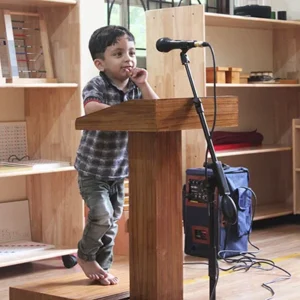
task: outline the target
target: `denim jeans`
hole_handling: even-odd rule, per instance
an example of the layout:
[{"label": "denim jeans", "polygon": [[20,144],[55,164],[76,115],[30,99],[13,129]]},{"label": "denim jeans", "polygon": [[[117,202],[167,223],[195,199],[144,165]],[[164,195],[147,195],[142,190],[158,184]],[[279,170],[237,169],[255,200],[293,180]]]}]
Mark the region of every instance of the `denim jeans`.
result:
[{"label": "denim jeans", "polygon": [[118,230],[118,226],[117,222],[120,218],[123,212],[124,194],[124,179],[113,181],[102,181],[92,176],[78,176],[78,182],[81,195],[89,210],[88,216],[82,238],[78,244],[78,256],[82,259],[88,261],[92,261],[96,260],[103,269],[107,270],[110,268],[113,261],[113,251],[114,241]]}]

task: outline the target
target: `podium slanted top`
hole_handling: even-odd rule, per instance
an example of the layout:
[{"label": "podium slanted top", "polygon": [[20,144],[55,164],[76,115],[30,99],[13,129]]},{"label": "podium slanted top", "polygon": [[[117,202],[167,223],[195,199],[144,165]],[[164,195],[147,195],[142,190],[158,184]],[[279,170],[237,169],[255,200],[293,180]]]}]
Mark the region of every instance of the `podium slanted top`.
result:
[{"label": "podium slanted top", "polygon": [[[176,98],[172,99],[144,100],[132,100],[118,104],[96,112],[77,118],[75,125],[76,129],[112,131],[154,132],[159,131],[176,131],[201,128],[200,120],[193,103],[193,98]],[[228,96],[217,97],[217,113],[216,126],[221,127],[233,127],[238,125],[238,97]],[[212,126],[214,115],[214,101],[213,97],[203,97],[202,100],[205,115],[208,126]]]}]

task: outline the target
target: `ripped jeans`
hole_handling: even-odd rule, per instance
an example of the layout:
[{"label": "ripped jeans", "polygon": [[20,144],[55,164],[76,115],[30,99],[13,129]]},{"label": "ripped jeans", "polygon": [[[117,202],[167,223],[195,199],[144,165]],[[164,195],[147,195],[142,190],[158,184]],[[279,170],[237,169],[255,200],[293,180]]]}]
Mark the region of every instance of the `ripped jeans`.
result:
[{"label": "ripped jeans", "polygon": [[78,257],[87,261],[92,261],[96,260],[103,269],[107,270],[111,267],[113,260],[113,250],[114,242],[118,229],[117,221],[121,218],[123,210],[124,196],[124,179],[120,179],[115,181],[102,181],[92,176],[78,176],[78,182],[81,195],[86,204],[89,209],[88,217],[86,223],[83,233],[82,239],[78,242]]}]

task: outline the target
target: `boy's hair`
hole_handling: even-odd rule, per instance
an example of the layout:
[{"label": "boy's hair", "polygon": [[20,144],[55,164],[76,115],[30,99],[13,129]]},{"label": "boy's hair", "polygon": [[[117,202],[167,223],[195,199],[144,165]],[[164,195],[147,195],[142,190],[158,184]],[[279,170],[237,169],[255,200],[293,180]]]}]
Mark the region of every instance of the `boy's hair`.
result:
[{"label": "boy's hair", "polygon": [[89,42],[89,49],[93,60],[99,58],[103,59],[106,48],[117,43],[118,39],[123,36],[127,34],[129,41],[135,42],[135,39],[132,33],[128,31],[125,27],[109,25],[109,26],[102,27],[96,30],[92,35]]}]

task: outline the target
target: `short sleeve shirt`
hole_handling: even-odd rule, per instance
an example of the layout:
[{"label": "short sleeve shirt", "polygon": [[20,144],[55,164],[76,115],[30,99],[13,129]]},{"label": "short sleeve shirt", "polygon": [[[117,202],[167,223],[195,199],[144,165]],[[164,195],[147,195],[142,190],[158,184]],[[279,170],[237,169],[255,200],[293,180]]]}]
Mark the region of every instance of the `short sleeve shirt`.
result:
[{"label": "short sleeve shirt", "polygon": [[[127,148],[128,140],[128,133],[125,131],[102,131],[84,130],[82,135],[75,162],[75,169],[78,171],[80,175],[87,176],[92,175],[101,180],[111,180],[122,179],[128,177],[128,152]],[[100,72],[100,75],[90,80],[84,88],[82,94],[83,102],[85,106],[89,101],[95,101],[112,106],[127,101],[135,99],[142,99],[141,91],[137,87],[130,79],[127,86],[127,90],[125,93],[117,88],[104,73]]]}]

